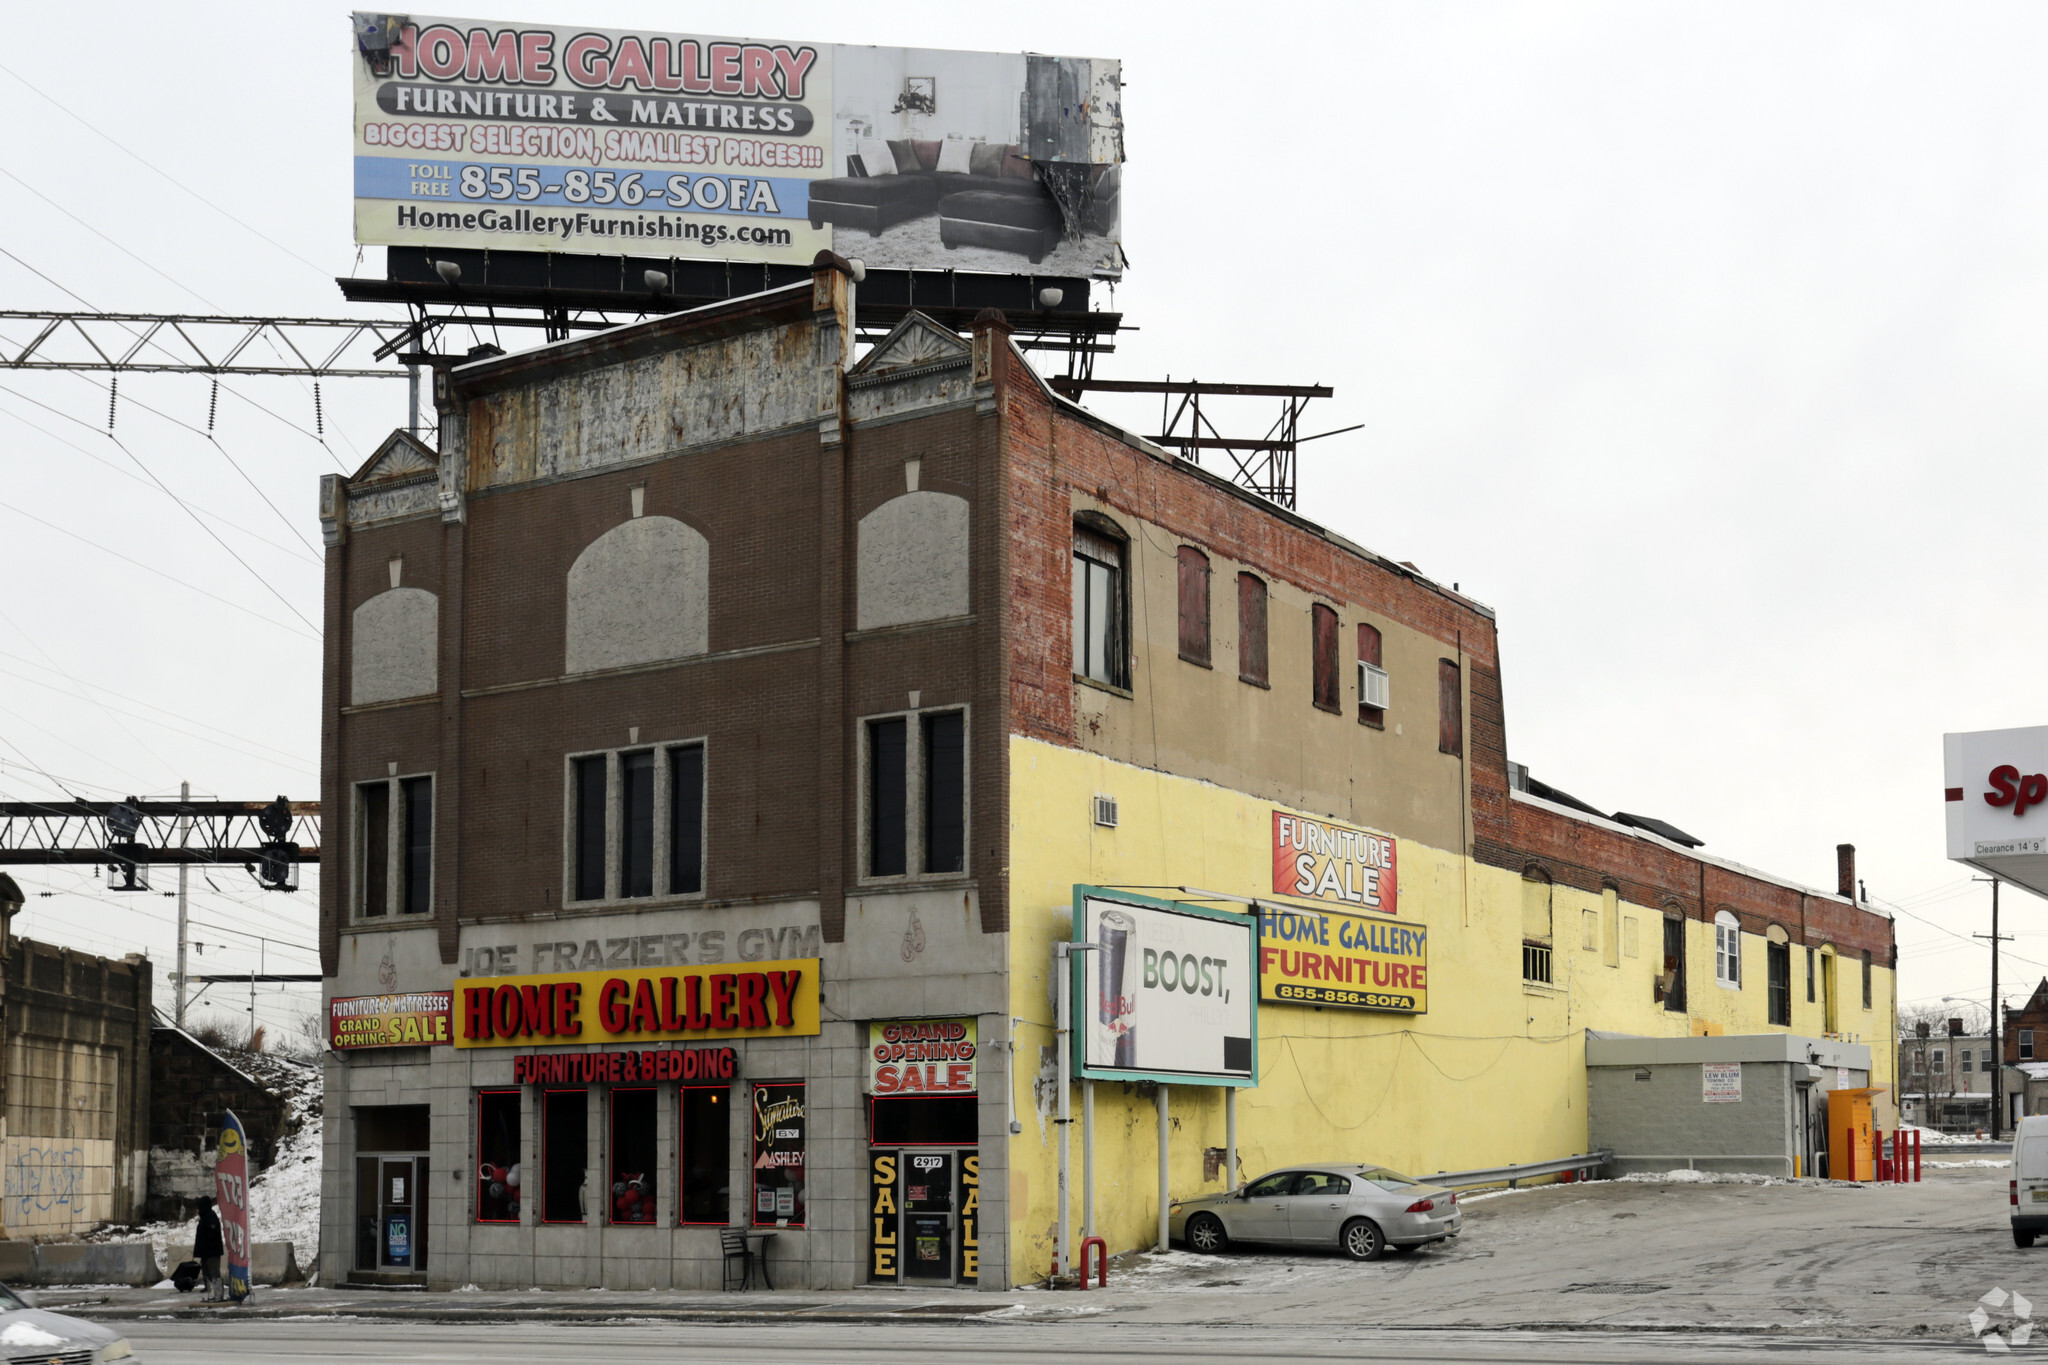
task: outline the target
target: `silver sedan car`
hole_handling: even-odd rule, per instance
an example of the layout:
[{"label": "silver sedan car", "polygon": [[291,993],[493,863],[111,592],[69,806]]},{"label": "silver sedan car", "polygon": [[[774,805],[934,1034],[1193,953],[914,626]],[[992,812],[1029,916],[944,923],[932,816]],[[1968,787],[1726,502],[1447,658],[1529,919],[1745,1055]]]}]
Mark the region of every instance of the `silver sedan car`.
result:
[{"label": "silver sedan car", "polygon": [[125,1362],[129,1365],[141,1365],[128,1343],[117,1331],[74,1317],[36,1308],[31,1297],[0,1285],[0,1360],[36,1365],[52,1362],[56,1365],[99,1365],[103,1362]]},{"label": "silver sedan car", "polygon": [[1172,1237],[1203,1253],[1221,1252],[1234,1242],[1335,1247],[1356,1260],[1377,1260],[1390,1249],[1401,1252],[1460,1235],[1462,1219],[1455,1192],[1420,1182],[1383,1167],[1353,1164],[1288,1167],[1262,1176],[1234,1192],[1175,1202],[1170,1207],[1169,1226]]}]

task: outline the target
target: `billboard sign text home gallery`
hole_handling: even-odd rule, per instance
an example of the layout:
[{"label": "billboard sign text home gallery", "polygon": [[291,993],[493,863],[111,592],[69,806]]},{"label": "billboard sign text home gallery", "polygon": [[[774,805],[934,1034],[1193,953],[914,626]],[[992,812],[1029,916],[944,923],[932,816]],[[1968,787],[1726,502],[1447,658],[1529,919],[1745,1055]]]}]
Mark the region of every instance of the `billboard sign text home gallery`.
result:
[{"label": "billboard sign text home gallery", "polygon": [[559,252],[803,265],[826,247],[875,267],[1113,276],[1121,274],[1122,102],[1117,60],[871,47],[632,30],[356,13],[353,66],[356,241],[363,244]]}]

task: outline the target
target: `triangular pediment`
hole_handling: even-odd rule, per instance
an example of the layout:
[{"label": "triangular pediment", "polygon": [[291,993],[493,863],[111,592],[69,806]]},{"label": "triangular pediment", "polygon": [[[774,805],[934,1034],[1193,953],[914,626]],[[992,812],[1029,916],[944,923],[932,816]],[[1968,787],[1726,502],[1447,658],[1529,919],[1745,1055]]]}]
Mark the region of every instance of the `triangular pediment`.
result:
[{"label": "triangular pediment", "polygon": [[355,484],[403,480],[436,471],[439,466],[439,457],[432,449],[403,430],[394,430],[350,480]]},{"label": "triangular pediment", "polygon": [[972,351],[968,341],[921,312],[912,311],[854,367],[851,373],[856,376],[874,376],[895,370],[971,363]]}]

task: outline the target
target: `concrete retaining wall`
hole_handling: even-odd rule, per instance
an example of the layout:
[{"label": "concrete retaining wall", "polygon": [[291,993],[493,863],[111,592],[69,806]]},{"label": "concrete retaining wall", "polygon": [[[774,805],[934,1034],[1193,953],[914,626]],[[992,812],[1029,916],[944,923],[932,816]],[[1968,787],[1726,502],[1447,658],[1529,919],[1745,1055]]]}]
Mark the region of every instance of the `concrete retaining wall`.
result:
[{"label": "concrete retaining wall", "polygon": [[[251,1278],[254,1283],[273,1285],[299,1282],[303,1277],[295,1259],[293,1242],[253,1243],[251,1247]],[[162,1274],[167,1276],[178,1265],[193,1258],[191,1244],[167,1244]]]}]

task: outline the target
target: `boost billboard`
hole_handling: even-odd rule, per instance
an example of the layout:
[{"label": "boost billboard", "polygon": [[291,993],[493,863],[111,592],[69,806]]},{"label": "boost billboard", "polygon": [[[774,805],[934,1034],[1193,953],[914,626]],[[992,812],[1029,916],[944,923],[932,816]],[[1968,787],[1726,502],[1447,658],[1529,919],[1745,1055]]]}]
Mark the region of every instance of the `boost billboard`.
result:
[{"label": "boost billboard", "polygon": [[1257,967],[1258,923],[1252,916],[1077,885],[1074,895],[1074,941],[1096,945],[1096,950],[1077,954],[1073,1023],[1077,1075],[1088,1078],[1137,1079],[1230,1086],[1256,1083],[1256,1021],[1259,986]]},{"label": "boost billboard", "polygon": [[355,14],[354,161],[356,240],[361,243],[690,258],[800,266],[826,247],[875,267],[1120,276],[1121,76],[1116,60],[857,46],[363,13]]}]

